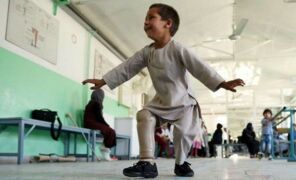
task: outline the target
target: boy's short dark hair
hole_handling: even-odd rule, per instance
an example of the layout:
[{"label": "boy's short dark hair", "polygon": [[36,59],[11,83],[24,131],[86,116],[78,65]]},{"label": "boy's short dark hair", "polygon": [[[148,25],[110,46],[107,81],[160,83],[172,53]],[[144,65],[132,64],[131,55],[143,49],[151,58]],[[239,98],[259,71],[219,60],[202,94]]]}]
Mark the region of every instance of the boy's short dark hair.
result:
[{"label": "boy's short dark hair", "polygon": [[270,113],[272,116],[272,111],[271,110],[267,108],[267,110],[266,108],[263,112],[263,115],[267,113]]},{"label": "boy's short dark hair", "polygon": [[155,3],[157,4],[152,4],[149,8],[149,9],[153,8],[157,8],[159,9],[158,14],[161,16],[162,20],[166,20],[171,19],[172,21],[172,27],[170,28],[170,32],[171,36],[174,36],[178,29],[180,22],[179,16],[176,10],[172,7],[168,5],[159,3]]}]

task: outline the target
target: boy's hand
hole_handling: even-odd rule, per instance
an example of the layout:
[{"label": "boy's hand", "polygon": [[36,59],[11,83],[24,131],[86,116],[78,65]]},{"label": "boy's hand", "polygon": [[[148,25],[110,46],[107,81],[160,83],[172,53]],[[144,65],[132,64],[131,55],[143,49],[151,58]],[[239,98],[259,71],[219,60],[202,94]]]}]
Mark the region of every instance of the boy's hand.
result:
[{"label": "boy's hand", "polygon": [[223,88],[227,90],[229,90],[233,92],[237,92],[236,91],[235,87],[240,86],[244,86],[245,84],[243,80],[241,79],[237,79],[229,81],[226,82],[222,82],[219,86],[219,88]]},{"label": "boy's hand", "polygon": [[83,81],[82,84],[84,85],[88,83],[94,84],[94,86],[89,89],[96,90],[94,89],[99,89],[107,83],[102,79],[87,79]]}]

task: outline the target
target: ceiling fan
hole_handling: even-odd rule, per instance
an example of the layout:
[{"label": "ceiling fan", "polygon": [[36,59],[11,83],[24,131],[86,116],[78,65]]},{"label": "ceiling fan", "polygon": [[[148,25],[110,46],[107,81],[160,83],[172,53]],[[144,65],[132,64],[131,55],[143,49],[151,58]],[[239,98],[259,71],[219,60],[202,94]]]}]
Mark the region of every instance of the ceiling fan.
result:
[{"label": "ceiling fan", "polygon": [[248,22],[248,19],[244,18],[242,18],[238,23],[237,25],[233,25],[233,33],[227,37],[223,38],[214,39],[202,41],[202,43],[206,43],[219,42],[227,40],[233,40],[231,41],[237,40],[241,38],[241,35],[246,26]]},{"label": "ceiling fan", "polygon": [[[237,24],[238,25],[233,25],[233,33],[227,37],[214,39],[205,40],[198,44],[193,45],[190,47],[200,47],[204,48],[224,54],[229,56],[234,57],[234,53],[230,53],[220,49],[215,48],[215,47],[208,46],[205,44],[211,45],[211,43],[214,43],[226,41],[234,41],[240,39],[243,32],[249,20],[245,18],[241,18]],[[258,48],[271,42],[271,40],[266,38],[262,38],[250,36],[244,36],[244,38],[248,39],[256,43],[250,48],[244,50],[238,53],[240,54],[248,52],[253,49]]]}]

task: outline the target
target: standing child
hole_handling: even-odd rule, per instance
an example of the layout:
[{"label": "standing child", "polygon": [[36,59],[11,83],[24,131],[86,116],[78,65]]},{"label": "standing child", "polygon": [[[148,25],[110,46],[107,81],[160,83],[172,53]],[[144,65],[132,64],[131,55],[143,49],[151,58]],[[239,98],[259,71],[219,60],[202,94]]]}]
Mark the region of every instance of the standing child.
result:
[{"label": "standing child", "polygon": [[260,159],[264,154],[269,158],[270,161],[272,159],[271,154],[271,139],[273,134],[273,130],[272,125],[273,125],[272,112],[270,109],[265,109],[263,112],[263,118],[261,122],[262,126],[261,146],[261,152],[258,154]]},{"label": "standing child", "polygon": [[92,89],[97,89],[106,84],[112,89],[127,81],[140,72],[143,68],[147,67],[156,92],[156,96],[137,113],[137,125],[140,148],[140,161],[133,166],[124,169],[123,174],[130,177],[140,177],[151,178],[156,177],[158,173],[156,165],[153,161],[155,144],[154,137],[154,132],[156,121],[165,122],[169,122],[174,124],[174,132],[175,166],[174,172],[178,176],[185,176],[189,177],[195,175],[189,163],[185,161],[199,126],[198,105],[189,86],[187,74],[190,73],[207,87],[213,91],[222,88],[236,92],[235,87],[245,85],[242,79],[236,79],[231,81],[225,82],[221,76],[186,47],[172,39],[178,29],[179,23],[179,16],[175,9],[165,4],[154,4],[149,7],[144,24],[144,29],[148,37],[155,42],[143,48],[126,61],[103,76],[103,79],[86,79],[83,83],[91,83],[95,85]]},{"label": "standing child", "polygon": [[199,152],[202,148],[202,136],[198,135],[197,135],[193,141],[192,146],[191,153],[191,157],[198,157]]}]

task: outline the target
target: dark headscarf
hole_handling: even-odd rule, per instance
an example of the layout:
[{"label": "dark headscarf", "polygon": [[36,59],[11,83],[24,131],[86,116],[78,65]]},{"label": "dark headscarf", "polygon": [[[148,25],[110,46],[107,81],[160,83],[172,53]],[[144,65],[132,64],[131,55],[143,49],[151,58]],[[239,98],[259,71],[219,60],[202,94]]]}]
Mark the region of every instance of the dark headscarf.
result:
[{"label": "dark headscarf", "polygon": [[242,137],[241,141],[244,143],[249,143],[254,142],[254,141],[256,137],[256,135],[254,131],[253,132],[253,127],[252,123],[249,122],[246,127],[243,131],[242,133]]},{"label": "dark headscarf", "polygon": [[91,101],[97,102],[101,105],[103,106],[104,95],[104,91],[101,89],[96,89],[98,90],[94,90],[91,95]]},{"label": "dark headscarf", "polygon": [[252,123],[248,123],[246,127],[247,130],[252,131],[253,131],[253,128]]},{"label": "dark headscarf", "polygon": [[223,125],[219,123],[218,123],[216,127],[218,129],[222,129]]},{"label": "dark headscarf", "polygon": [[217,128],[214,133],[211,141],[212,141],[213,144],[221,144],[222,142],[222,133],[223,135],[222,129],[223,125],[219,123],[218,123],[216,127],[217,127]]}]

